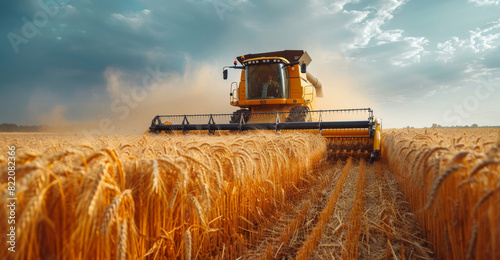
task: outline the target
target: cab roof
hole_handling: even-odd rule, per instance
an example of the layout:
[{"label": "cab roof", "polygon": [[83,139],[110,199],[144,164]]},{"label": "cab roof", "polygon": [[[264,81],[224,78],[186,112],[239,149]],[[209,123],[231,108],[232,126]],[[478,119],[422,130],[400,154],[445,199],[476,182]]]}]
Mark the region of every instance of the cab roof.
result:
[{"label": "cab roof", "polygon": [[282,51],[266,52],[262,53],[248,54],[236,57],[238,61],[239,61],[242,65],[244,60],[263,57],[281,57],[286,59],[290,62],[294,62],[298,61],[300,62],[304,62],[308,65],[312,60],[309,56],[307,52],[302,50],[284,50]]}]

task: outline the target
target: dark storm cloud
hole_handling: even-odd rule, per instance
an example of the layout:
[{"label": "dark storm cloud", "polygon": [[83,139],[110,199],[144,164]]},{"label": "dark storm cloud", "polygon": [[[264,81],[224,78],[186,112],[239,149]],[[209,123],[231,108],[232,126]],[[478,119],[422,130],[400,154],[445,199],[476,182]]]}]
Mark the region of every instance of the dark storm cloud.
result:
[{"label": "dark storm cloud", "polygon": [[[53,15],[49,14],[39,5],[39,1],[17,2],[12,3],[4,1],[2,5],[1,26],[2,32],[0,70],[0,96],[9,98],[1,104],[5,117],[0,120],[25,124],[22,118],[29,118],[28,103],[24,106],[15,105],[20,99],[27,103],[33,93],[45,93],[54,99],[34,103],[42,109],[46,109],[55,101],[76,105],[90,101],[93,97],[92,93],[105,96],[105,81],[102,73],[109,65],[129,71],[143,71],[148,66],[160,66],[163,71],[181,71],[184,65],[184,54],[188,53],[197,57],[210,58],[210,53],[205,53],[213,46],[212,42],[219,37],[221,31],[207,28],[225,27],[209,4],[179,1],[174,3],[156,2],[148,2],[143,6],[128,4],[118,4],[112,1],[63,1],[57,2],[49,0],[42,3],[51,3]],[[44,13],[48,19],[41,27],[33,23],[33,17],[38,13]],[[34,26],[37,33],[33,35],[24,33],[30,32],[30,26]],[[20,42],[16,39],[28,40]],[[79,102],[74,102],[77,97]]]}]

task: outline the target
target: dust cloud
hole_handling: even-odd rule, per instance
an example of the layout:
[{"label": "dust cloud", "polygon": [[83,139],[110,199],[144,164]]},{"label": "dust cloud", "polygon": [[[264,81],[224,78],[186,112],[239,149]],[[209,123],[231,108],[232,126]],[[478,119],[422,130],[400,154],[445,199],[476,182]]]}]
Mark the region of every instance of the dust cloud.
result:
[{"label": "dust cloud", "polygon": [[[149,127],[154,116],[172,114],[193,114],[232,113],[236,108],[229,105],[229,95],[231,80],[222,80],[222,66],[215,63],[194,63],[187,57],[183,73],[162,71],[160,67],[150,66],[139,72],[132,72],[109,66],[103,73],[105,81],[105,95],[92,95],[88,103],[84,105],[58,100],[48,93],[33,94],[30,106],[30,117],[33,123],[43,126],[44,130],[60,132],[72,132],[95,136],[106,134],[137,134],[144,133]],[[237,71],[232,71],[231,79],[237,81]],[[78,110],[79,116],[74,116],[74,110]],[[88,121],[82,118],[93,118]]]},{"label": "dust cloud", "polygon": [[145,132],[151,124],[151,120],[157,115],[229,113],[237,109],[229,105],[229,92],[230,82],[222,80],[222,67],[217,64],[203,63],[194,64],[187,58],[184,73],[165,73],[156,68],[146,69],[142,75],[138,75],[139,79],[131,82],[140,82],[140,85],[131,84],[129,77],[121,70],[114,68],[108,68],[105,73],[107,81],[107,88],[110,98],[109,117],[99,119],[99,130],[105,133],[131,133],[135,134]]},{"label": "dust cloud", "polygon": [[[360,82],[351,75],[355,75],[350,70],[349,60],[338,53],[329,51],[318,47],[308,51],[313,60],[308,68],[309,72],[319,79],[322,84],[324,97],[320,98],[316,98],[316,105],[315,110],[349,109],[352,108],[373,108],[374,102],[365,94],[366,92]],[[351,120],[365,120],[367,119],[364,113],[339,113],[334,120],[338,121]]]},{"label": "dust cloud", "polygon": [[[94,96],[86,106],[79,109],[89,118],[93,116],[92,120],[80,120],[74,117],[70,117],[68,111],[71,107],[72,103],[60,103],[51,100],[52,108],[41,115],[33,109],[39,124],[65,131],[78,132],[87,135],[116,134],[139,134],[145,132],[151,124],[151,120],[157,115],[170,115],[231,113],[239,108],[229,105],[229,95],[231,82],[239,80],[239,70],[229,70],[230,79],[225,82],[222,78],[222,65],[215,62],[193,62],[187,55],[185,61],[185,66],[182,73],[162,71],[160,67],[150,66],[139,72],[132,72],[109,66],[103,73],[106,83],[105,89],[107,96]],[[347,108],[366,108],[373,104],[370,99],[363,95],[363,91],[355,79],[349,76],[349,65],[347,60],[335,53],[329,53],[323,50],[317,50],[309,54],[316,57],[308,68],[310,72],[322,82],[324,97],[316,99],[316,110],[321,109],[325,110]],[[335,120],[367,120],[365,115],[348,114],[344,113],[337,116]]]}]

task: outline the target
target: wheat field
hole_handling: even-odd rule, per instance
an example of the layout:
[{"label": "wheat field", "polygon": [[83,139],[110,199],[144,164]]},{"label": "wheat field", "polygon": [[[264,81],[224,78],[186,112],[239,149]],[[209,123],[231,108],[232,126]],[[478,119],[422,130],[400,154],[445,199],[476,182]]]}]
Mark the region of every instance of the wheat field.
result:
[{"label": "wheat field", "polygon": [[[269,215],[279,210],[286,200],[298,195],[297,190],[312,171],[315,164],[323,158],[326,149],[324,140],[314,135],[258,135],[212,136],[166,136],[112,137],[93,140],[76,138],[46,137],[41,138],[17,137],[11,140],[21,152],[17,160],[16,178],[18,203],[18,217],[16,225],[18,232],[18,251],[15,255],[16,259],[44,259],[55,256],[62,259],[135,259],[145,256],[156,258],[194,258],[205,259],[221,253],[231,260],[242,246],[253,241]],[[3,187],[2,206],[7,205],[5,181]],[[0,218],[2,224],[7,223],[4,213]],[[6,171],[2,171],[2,181],[7,179]],[[7,233],[4,225],[1,231]]]},{"label": "wheat field", "polygon": [[385,131],[384,136],[384,157],[387,161],[412,209],[415,213],[430,242],[435,245],[437,257],[441,259],[500,259],[500,129],[431,129],[401,130]]},{"label": "wheat field", "polygon": [[[499,131],[429,129],[405,130],[386,130],[383,136],[383,159],[373,164],[354,158],[333,161],[328,155],[328,143],[321,136],[303,133],[247,133],[221,136],[183,135],[106,136],[91,138],[68,134],[2,134],[0,159],[1,209],[8,205],[7,162],[8,146],[16,145],[16,252],[12,253],[2,246],[1,253],[11,259],[324,259],[499,259],[500,224],[500,183],[498,179],[500,155]],[[8,234],[7,209],[0,212],[0,232]]]}]

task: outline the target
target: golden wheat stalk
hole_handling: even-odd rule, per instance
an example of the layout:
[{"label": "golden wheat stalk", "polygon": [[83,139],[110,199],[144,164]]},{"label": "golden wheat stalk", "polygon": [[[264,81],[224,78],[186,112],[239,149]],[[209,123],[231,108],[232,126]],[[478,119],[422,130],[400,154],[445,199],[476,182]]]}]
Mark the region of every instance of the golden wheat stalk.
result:
[{"label": "golden wheat stalk", "polygon": [[450,167],[442,174],[437,178],[430,192],[429,199],[427,203],[424,208],[424,210],[425,210],[429,209],[433,202],[435,198],[437,192],[439,188],[446,178],[452,174],[453,173],[457,171],[465,168],[465,166],[461,164],[459,165],[454,165]]}]

